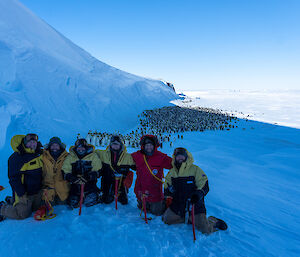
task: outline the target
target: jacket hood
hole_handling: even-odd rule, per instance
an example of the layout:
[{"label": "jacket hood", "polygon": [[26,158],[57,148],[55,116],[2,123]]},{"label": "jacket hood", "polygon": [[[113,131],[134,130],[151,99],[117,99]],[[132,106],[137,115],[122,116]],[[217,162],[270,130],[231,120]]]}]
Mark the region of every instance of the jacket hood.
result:
[{"label": "jacket hood", "polygon": [[37,149],[35,150],[29,149],[31,148],[26,148],[24,144],[23,143],[25,136],[26,135],[16,135],[12,137],[11,142],[11,146],[14,152],[23,153],[32,153],[39,152],[42,146],[40,142],[38,142]]},{"label": "jacket hood", "polygon": [[[95,150],[95,146],[94,146],[90,144],[88,144],[88,148],[86,153],[85,156],[86,156],[94,152]],[[69,153],[72,155],[78,156],[77,155],[75,151],[75,146],[71,146],[69,149]]]},{"label": "jacket hood", "polygon": [[[52,157],[50,152],[49,149],[44,149],[43,154],[47,159],[53,159],[53,157]],[[64,156],[68,155],[68,152],[65,150],[63,150],[58,158],[59,159],[63,157]]]},{"label": "jacket hood", "polygon": [[[126,146],[122,143],[121,144],[121,148],[119,152],[119,153],[126,152],[127,152],[127,150]],[[111,145],[110,144],[106,147],[106,151],[108,151],[112,152],[112,150],[110,148]]]},{"label": "jacket hood", "polygon": [[23,140],[25,137],[25,135],[16,135],[12,137],[11,142],[11,146],[14,152],[20,152],[18,148],[22,143],[23,145]]},{"label": "jacket hood", "polygon": [[[182,163],[181,168],[180,166],[180,170],[183,169],[185,169],[191,166],[192,164],[193,166],[194,160],[194,159],[192,155],[188,150],[184,148],[186,150],[187,154],[187,156],[188,156],[186,161]],[[175,164],[175,156],[173,153],[172,160],[172,164],[174,168],[176,167]]]},{"label": "jacket hood", "polygon": [[157,149],[160,145],[160,144],[156,136],[154,135],[143,135],[140,140],[140,144],[142,153],[144,153],[144,141],[147,137],[148,138],[153,141],[154,145],[154,149],[153,153],[157,151]]}]

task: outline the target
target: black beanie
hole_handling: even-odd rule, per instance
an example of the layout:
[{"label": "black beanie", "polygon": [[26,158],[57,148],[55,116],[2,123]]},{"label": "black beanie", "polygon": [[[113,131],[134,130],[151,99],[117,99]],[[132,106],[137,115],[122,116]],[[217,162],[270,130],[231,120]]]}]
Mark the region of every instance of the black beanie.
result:
[{"label": "black beanie", "polygon": [[49,142],[48,144],[48,148],[50,148],[51,145],[55,143],[59,145],[60,145],[61,148],[64,149],[66,148],[66,145],[63,143],[62,143],[60,138],[58,137],[52,137]]}]

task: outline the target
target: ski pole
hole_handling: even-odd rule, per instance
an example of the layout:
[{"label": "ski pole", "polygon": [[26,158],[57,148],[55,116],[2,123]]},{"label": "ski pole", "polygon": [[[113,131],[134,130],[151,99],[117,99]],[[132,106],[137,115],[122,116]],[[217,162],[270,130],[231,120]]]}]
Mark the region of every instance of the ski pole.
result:
[{"label": "ski pole", "polygon": [[118,209],[117,207],[118,195],[118,191],[120,179],[122,175],[118,174],[115,174],[115,207],[116,211]]},{"label": "ski pole", "polygon": [[194,212],[195,206],[193,203],[192,208],[192,222],[193,230],[194,244],[196,240],[195,227],[195,219]]},{"label": "ski pole", "polygon": [[144,213],[145,217],[145,223],[148,224],[147,214],[146,207],[146,201],[145,196],[144,194],[142,198],[143,204]]},{"label": "ski pole", "polygon": [[79,217],[81,214],[82,206],[84,194],[84,187],[85,185],[82,181],[80,185],[81,187],[80,202]]},{"label": "ski pole", "polygon": [[115,207],[116,211],[118,208],[117,208],[118,194],[118,190],[119,178],[118,180],[116,176],[115,181]]}]

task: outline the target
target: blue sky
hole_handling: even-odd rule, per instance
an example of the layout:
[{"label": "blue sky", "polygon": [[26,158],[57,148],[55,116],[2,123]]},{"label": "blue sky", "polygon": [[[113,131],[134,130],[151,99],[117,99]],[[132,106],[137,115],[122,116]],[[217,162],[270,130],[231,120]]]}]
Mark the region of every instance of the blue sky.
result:
[{"label": "blue sky", "polygon": [[122,0],[24,0],[20,0],[23,4],[48,23],[74,42],[100,60],[106,63],[131,73],[157,79],[162,79],[172,82],[178,90],[221,89],[300,89],[300,0],[188,0],[182,1],[172,0]]}]

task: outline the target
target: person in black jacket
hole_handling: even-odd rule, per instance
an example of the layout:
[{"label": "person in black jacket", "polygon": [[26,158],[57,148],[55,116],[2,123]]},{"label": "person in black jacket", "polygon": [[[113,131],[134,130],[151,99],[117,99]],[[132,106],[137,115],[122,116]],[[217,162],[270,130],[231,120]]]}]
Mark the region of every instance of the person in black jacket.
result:
[{"label": "person in black jacket", "polygon": [[35,134],[27,134],[26,136],[22,135],[17,135],[12,138],[11,143],[14,153],[8,158],[8,174],[9,180],[13,193],[13,204],[8,204],[1,201],[0,208],[0,214],[2,221],[4,218],[19,219],[24,219],[30,216],[32,212],[37,210],[42,204],[41,198],[42,192],[42,164],[41,155],[42,151],[41,149],[42,145],[38,140],[38,136]]},{"label": "person in black jacket", "polygon": [[222,220],[211,216],[206,219],[206,210],[204,200],[205,195],[208,193],[209,189],[207,176],[199,167],[193,164],[193,156],[184,148],[176,148],[174,151],[172,163],[173,167],[166,176],[166,180],[164,185],[165,189],[166,204],[168,208],[161,219],[168,225],[187,222],[191,222],[191,206],[195,205],[195,227],[206,235],[218,230],[226,230],[228,225]]},{"label": "person in black jacket", "polygon": [[126,148],[120,136],[118,135],[113,135],[110,140],[110,143],[106,150],[96,150],[96,152],[102,161],[103,165],[101,172],[101,179],[102,201],[107,204],[110,203],[114,200],[115,192],[115,186],[116,178],[118,181],[118,201],[122,204],[128,204],[128,198],[127,193],[132,184],[133,178],[133,172],[129,169],[135,169],[135,164],[130,154],[126,152]]}]

